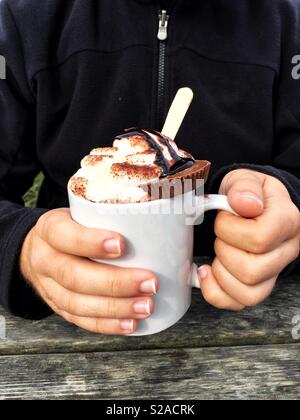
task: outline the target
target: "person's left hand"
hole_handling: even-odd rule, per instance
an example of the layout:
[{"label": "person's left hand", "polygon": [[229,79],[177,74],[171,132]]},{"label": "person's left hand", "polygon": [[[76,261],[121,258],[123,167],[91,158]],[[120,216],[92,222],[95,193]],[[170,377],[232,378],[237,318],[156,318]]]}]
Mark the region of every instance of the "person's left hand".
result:
[{"label": "person's left hand", "polygon": [[208,264],[199,268],[199,276],[203,295],[206,301],[217,308],[237,311],[249,307],[255,306],[265,300],[271,293],[281,272],[299,256],[300,238],[300,212],[293,202],[286,187],[276,178],[255,171],[240,169],[231,172],[224,177],[219,193],[227,195],[231,206],[241,216],[236,216],[223,211],[218,214],[215,224],[215,231],[217,238],[215,242],[215,249],[216,257],[211,268]]}]

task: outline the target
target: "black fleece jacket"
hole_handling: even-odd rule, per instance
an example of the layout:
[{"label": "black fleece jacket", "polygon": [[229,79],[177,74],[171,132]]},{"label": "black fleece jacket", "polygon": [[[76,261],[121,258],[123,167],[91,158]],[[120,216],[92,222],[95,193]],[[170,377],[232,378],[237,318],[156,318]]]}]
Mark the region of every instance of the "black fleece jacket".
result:
[{"label": "black fleece jacket", "polygon": [[[300,208],[300,84],[296,65],[300,49],[300,0],[167,0],[0,0],[0,53],[6,60],[6,80],[0,80],[0,303],[16,315],[31,318],[41,318],[50,311],[36,296],[19,273],[19,254],[25,236],[46,210],[68,205],[66,183],[79,166],[80,159],[94,147],[111,144],[112,138],[126,127],[136,126],[160,129],[168,108],[178,88],[189,85],[195,92],[195,101],[177,138],[178,145],[196,156],[214,162],[207,192],[217,192],[222,177],[233,168],[247,167],[275,176],[286,185],[296,205]],[[213,218],[210,214],[196,233],[195,255],[213,256]],[[21,198],[41,169],[45,175],[37,209],[25,209]],[[167,9],[169,16],[168,39],[162,43],[157,40],[159,9]]]}]

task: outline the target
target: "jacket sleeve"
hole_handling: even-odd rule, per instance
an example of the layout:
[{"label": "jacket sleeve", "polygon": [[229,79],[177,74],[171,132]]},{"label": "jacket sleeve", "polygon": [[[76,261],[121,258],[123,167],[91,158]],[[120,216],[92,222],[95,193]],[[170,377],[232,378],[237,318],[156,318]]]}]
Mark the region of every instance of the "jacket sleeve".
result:
[{"label": "jacket sleeve", "polygon": [[[235,169],[243,168],[255,170],[277,178],[285,185],[288,190],[293,201],[300,210],[300,65],[300,57],[296,55],[300,53],[300,8],[299,3],[291,9],[282,10],[282,17],[284,21],[282,25],[282,35],[281,56],[279,69],[274,90],[274,139],[273,160],[270,165],[266,166],[252,163],[236,163],[220,169],[211,180],[209,186],[209,190],[217,192],[224,176],[229,172]],[[294,271],[300,274],[300,257],[286,269],[283,274],[289,274]]]},{"label": "jacket sleeve", "polygon": [[19,260],[22,244],[27,234],[36,223],[38,219],[46,210],[42,209],[25,209],[22,197],[32,184],[34,177],[40,170],[35,152],[35,103],[27,80],[21,42],[17,27],[6,0],[2,0],[0,4],[0,46],[1,64],[0,97],[0,304],[15,315],[33,319],[37,319],[49,314],[49,310],[22,277],[19,268]]}]

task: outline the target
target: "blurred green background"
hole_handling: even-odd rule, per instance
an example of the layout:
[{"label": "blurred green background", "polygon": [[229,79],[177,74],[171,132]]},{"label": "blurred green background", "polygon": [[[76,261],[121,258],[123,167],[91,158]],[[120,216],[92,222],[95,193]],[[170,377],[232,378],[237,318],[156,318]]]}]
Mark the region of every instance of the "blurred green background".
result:
[{"label": "blurred green background", "polygon": [[36,178],[31,189],[24,195],[25,206],[28,207],[32,208],[36,207],[38,195],[39,190],[44,177],[42,173],[40,173]]}]

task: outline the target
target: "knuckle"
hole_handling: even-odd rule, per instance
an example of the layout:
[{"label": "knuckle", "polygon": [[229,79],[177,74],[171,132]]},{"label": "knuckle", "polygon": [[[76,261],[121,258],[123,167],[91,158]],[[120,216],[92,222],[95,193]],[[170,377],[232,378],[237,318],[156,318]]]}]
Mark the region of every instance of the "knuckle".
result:
[{"label": "knuckle", "polygon": [[106,308],[106,313],[108,318],[112,318],[113,319],[118,318],[117,313],[118,315],[118,306],[115,299],[107,299]]},{"label": "knuckle", "polygon": [[40,217],[35,227],[38,235],[44,240],[49,243],[55,243],[57,238],[57,234],[60,232],[61,228],[65,222],[67,214],[63,209],[55,209],[47,212]]},{"label": "knuckle", "polygon": [[246,296],[243,302],[247,307],[254,307],[258,305],[262,302],[262,299],[258,299],[260,298],[254,294],[248,294],[250,295]]},{"label": "knuckle", "polygon": [[30,261],[31,264],[35,271],[38,272],[41,264],[44,260],[43,252],[41,248],[33,246],[31,250]]},{"label": "knuckle", "polygon": [[71,236],[71,239],[73,247],[77,250],[83,251],[85,248],[90,242],[90,240],[87,229],[79,227],[81,228],[79,229],[74,229],[70,232]]},{"label": "knuckle", "polygon": [[251,291],[251,292],[243,297],[243,301],[241,303],[247,307],[254,307],[262,303],[266,298],[266,296],[264,296],[260,293],[259,292]]},{"label": "knuckle", "polygon": [[293,262],[295,260],[299,257],[300,253],[300,241],[298,237],[297,240],[296,239],[293,249],[291,258]]},{"label": "knuckle", "polygon": [[60,311],[60,313],[57,313],[61,316],[68,322],[71,324],[76,325],[76,321],[73,315],[70,314],[63,311]]},{"label": "knuckle", "polygon": [[77,307],[77,303],[74,297],[71,293],[65,293],[62,299],[62,309],[70,314],[75,314]]},{"label": "knuckle", "polygon": [[60,284],[67,289],[71,291],[76,291],[76,277],[74,271],[72,267],[63,270],[59,280]]},{"label": "knuckle", "polygon": [[256,230],[252,235],[252,237],[249,242],[250,242],[250,246],[251,250],[254,254],[264,254],[268,252],[271,248],[272,244],[273,244],[275,231],[271,232],[271,230],[260,229],[256,229]]},{"label": "knuckle", "polygon": [[37,231],[42,238],[48,238],[49,232],[51,232],[51,229],[52,221],[55,216],[55,210],[51,210],[53,211],[49,211],[40,217],[36,225],[36,227]]},{"label": "knuckle", "polygon": [[222,252],[222,241],[217,237],[214,243],[214,250],[216,255],[219,256]]},{"label": "knuckle", "polygon": [[240,176],[242,172],[243,174],[244,169],[235,169],[226,174],[222,181],[220,188],[220,193],[226,193],[228,190],[233,181]]},{"label": "knuckle", "polygon": [[35,273],[47,273],[49,270],[50,272],[48,262],[52,257],[52,254],[50,249],[41,241],[41,243],[37,243],[32,245],[31,249],[30,258],[30,263]]},{"label": "knuckle", "polygon": [[242,268],[243,276],[241,280],[244,284],[251,286],[255,285],[260,282],[260,278],[264,276],[264,270],[259,268],[258,266],[253,264],[253,261],[245,262]]},{"label": "knuckle", "polygon": [[119,296],[122,289],[122,282],[119,276],[115,274],[113,274],[110,279],[108,283],[108,289],[109,294],[111,297],[115,297]]},{"label": "knuckle", "polygon": [[44,287],[41,294],[44,300],[49,304],[51,304],[52,309],[56,312],[58,312],[59,308],[57,305],[57,303],[54,295],[52,291],[48,288],[46,288]]},{"label": "knuckle", "polygon": [[49,303],[49,304],[52,310],[57,314],[62,317],[64,317],[64,312],[58,305],[55,300],[54,300]]},{"label": "knuckle", "polygon": [[103,320],[98,318],[96,318],[95,321],[95,325],[94,329],[95,333],[100,334],[104,333],[104,329]]},{"label": "knuckle", "polygon": [[290,200],[288,206],[285,212],[285,217],[289,219],[288,220],[294,231],[299,233],[300,229],[300,213],[298,207],[291,201]]},{"label": "knuckle", "polygon": [[223,309],[222,304],[222,302],[220,298],[220,295],[216,289],[208,287],[209,288],[203,288],[203,296],[206,302],[215,307],[219,309]]},{"label": "knuckle", "polygon": [[223,224],[224,215],[223,212],[219,212],[216,217],[215,222],[215,232],[218,237],[219,235],[218,236],[219,232],[220,234]]},{"label": "knuckle", "polygon": [[246,285],[251,286],[256,285],[259,281],[258,276],[256,274],[249,272],[251,273],[245,274],[245,276],[243,278],[243,283]]},{"label": "knuckle", "polygon": [[64,285],[69,285],[70,282],[74,276],[73,274],[73,270],[72,265],[68,264],[65,258],[61,258],[56,261],[55,268],[55,279],[59,284]]}]

